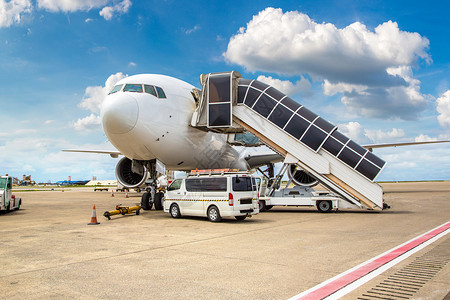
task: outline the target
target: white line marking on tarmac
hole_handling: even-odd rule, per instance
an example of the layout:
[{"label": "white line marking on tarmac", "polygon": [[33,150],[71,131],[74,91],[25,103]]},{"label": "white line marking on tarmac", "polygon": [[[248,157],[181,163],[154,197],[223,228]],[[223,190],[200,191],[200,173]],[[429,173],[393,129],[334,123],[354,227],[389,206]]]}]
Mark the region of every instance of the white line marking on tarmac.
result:
[{"label": "white line marking on tarmac", "polygon": [[298,299],[338,299],[349,293],[384,272],[398,263],[424,248],[450,232],[450,222],[447,222],[388,251],[363,263],[328,280],[289,299],[289,300]]}]

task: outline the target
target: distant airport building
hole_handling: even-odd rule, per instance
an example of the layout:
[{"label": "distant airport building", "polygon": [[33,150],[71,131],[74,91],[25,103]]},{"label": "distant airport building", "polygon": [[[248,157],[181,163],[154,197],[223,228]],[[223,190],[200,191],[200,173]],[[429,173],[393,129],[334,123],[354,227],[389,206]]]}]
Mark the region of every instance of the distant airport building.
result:
[{"label": "distant airport building", "polygon": [[88,180],[82,181],[73,181],[66,180],[62,181],[57,181],[56,184],[60,186],[77,185],[85,185],[89,182]]}]

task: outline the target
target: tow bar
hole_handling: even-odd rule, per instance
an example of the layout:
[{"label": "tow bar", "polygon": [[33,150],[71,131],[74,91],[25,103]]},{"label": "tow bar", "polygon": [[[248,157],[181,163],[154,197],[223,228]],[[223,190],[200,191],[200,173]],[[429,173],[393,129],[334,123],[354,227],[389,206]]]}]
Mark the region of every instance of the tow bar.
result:
[{"label": "tow bar", "polygon": [[121,204],[117,204],[119,205],[116,205],[116,210],[111,211],[107,211],[104,213],[104,217],[108,218],[108,220],[111,220],[111,216],[120,214],[124,215],[128,214],[132,214],[134,211],[137,216],[138,214],[139,216],[141,207],[142,206],[138,205],[132,207],[126,206],[121,206]]}]

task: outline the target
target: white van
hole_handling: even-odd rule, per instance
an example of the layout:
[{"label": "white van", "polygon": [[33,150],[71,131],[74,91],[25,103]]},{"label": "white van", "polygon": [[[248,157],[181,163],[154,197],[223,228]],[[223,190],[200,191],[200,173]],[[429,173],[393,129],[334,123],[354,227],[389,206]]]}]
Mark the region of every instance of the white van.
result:
[{"label": "white van", "polygon": [[234,217],[238,220],[243,220],[247,217],[259,213],[259,208],[257,186],[255,178],[248,173],[238,172],[233,173],[211,174],[191,174],[184,178],[174,180],[168,187],[165,194],[164,211],[171,214],[172,218],[178,218],[183,215],[190,216],[204,216],[213,222],[217,222],[221,221],[222,217]]}]

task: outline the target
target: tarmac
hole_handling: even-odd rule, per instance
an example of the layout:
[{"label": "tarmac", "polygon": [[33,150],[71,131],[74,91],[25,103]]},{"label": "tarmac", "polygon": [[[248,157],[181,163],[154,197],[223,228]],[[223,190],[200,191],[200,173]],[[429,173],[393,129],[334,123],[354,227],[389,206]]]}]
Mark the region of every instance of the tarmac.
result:
[{"label": "tarmac", "polygon": [[[131,193],[128,199],[124,193],[96,192],[89,188],[48,191],[15,192],[16,196],[22,197],[22,206],[20,210],[0,215],[0,298],[7,299],[170,299],[176,298],[195,299],[288,299],[450,220],[450,182],[384,183],[385,200],[392,208],[381,212],[353,210],[324,214],[313,208],[295,207],[291,208],[277,207],[243,221],[226,219],[220,223],[211,223],[205,218],[184,217],[176,220],[161,211],[141,211],[140,215],[113,216],[109,221],[102,215],[105,211],[114,209],[116,204],[133,205],[140,202],[140,194]],[[412,294],[402,299],[444,299],[450,293],[450,234],[443,237],[344,297],[344,299],[362,299],[374,291],[379,292],[380,285],[418,259],[431,254],[442,257],[442,267]],[[96,205],[97,220],[102,224],[89,226],[93,204]]]}]

